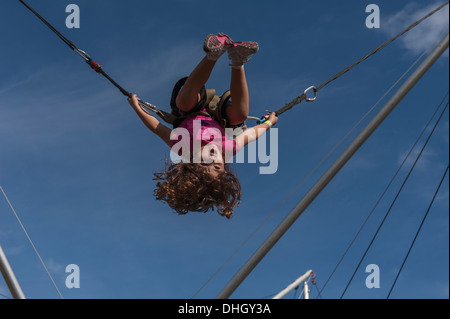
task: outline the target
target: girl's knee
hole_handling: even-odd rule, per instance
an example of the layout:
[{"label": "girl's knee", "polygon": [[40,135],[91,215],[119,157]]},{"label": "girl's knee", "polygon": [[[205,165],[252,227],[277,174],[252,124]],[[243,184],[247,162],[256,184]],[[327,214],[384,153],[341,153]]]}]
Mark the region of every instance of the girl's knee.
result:
[{"label": "girl's knee", "polygon": [[227,106],[226,113],[229,121],[231,125],[237,125],[242,123],[246,121],[248,117],[249,113],[249,108],[244,105],[241,106],[237,105],[232,105],[231,100]]},{"label": "girl's knee", "polygon": [[183,94],[183,92],[181,92],[177,95],[176,100],[176,105],[180,111],[184,112],[188,112],[192,110],[200,101],[201,97],[199,93],[193,95],[187,94]]}]

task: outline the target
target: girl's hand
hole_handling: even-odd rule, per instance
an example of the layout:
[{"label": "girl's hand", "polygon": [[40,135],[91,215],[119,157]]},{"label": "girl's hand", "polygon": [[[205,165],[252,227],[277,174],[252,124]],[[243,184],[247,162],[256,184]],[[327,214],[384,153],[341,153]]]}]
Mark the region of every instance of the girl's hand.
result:
[{"label": "girl's hand", "polygon": [[128,98],[128,101],[131,106],[136,109],[140,108],[139,107],[139,101],[140,99],[136,96],[138,95],[134,94],[132,96]]},{"label": "girl's hand", "polygon": [[129,104],[130,104],[143,122],[146,126],[150,130],[157,135],[170,147],[172,146],[172,142],[170,138],[171,129],[161,124],[155,117],[151,115],[143,109],[139,103],[140,99],[138,98],[136,94],[132,94],[128,99]]},{"label": "girl's hand", "polygon": [[278,120],[278,117],[275,112],[271,112],[270,114],[264,116],[265,119],[270,121],[272,124],[273,127],[277,122]]},{"label": "girl's hand", "polygon": [[[262,126],[262,124],[260,124],[246,130],[235,138],[237,145],[238,143],[239,149],[241,149],[248,144],[256,140],[269,129],[265,126]],[[272,123],[272,126],[276,124],[278,120],[278,117],[275,112],[271,112],[271,113],[263,116],[263,119],[264,118]],[[261,131],[260,128],[264,128]]]}]

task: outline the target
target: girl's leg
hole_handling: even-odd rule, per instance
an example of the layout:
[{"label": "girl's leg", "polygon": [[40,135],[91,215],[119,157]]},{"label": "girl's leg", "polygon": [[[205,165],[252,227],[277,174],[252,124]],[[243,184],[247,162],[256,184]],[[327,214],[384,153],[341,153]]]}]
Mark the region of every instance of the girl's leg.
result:
[{"label": "girl's leg", "polygon": [[257,42],[240,42],[235,43],[234,47],[229,49],[228,54],[231,63],[232,69],[230,89],[231,93],[231,105],[227,106],[226,113],[231,125],[237,125],[246,121],[249,113],[249,96],[248,89],[244,67],[244,64],[250,60],[250,56],[254,54],[259,50],[259,46]]},{"label": "girl's leg", "polygon": [[184,112],[188,112],[194,108],[202,98],[200,94],[201,89],[207,82],[216,63],[216,61],[211,60],[205,57],[197,66],[192,72],[189,76],[179,93],[176,99],[176,104],[179,109]]},{"label": "girl's leg", "polygon": [[217,60],[226,52],[227,47],[231,47],[234,43],[229,36],[223,33],[219,33],[218,35],[210,34],[205,38],[203,46],[206,56],[193,71],[188,78],[179,93],[176,99],[176,104],[179,109],[184,112],[189,112],[198,104],[202,97],[200,93],[201,90],[208,80],[215,65]]},{"label": "girl's leg", "polygon": [[245,72],[244,67],[240,68],[232,68],[230,89],[231,93],[231,102],[226,109],[226,113],[231,125],[236,125],[242,123],[247,120],[249,112],[249,95]]}]

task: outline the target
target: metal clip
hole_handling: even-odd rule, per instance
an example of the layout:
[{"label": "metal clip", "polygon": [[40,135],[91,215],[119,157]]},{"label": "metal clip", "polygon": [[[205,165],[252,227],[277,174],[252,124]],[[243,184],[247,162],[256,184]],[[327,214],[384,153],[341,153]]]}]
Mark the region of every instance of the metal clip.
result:
[{"label": "metal clip", "polygon": [[[305,100],[305,101],[310,102],[312,102],[316,100],[317,96],[317,88],[315,86],[311,86],[305,90],[303,94],[304,94]],[[307,92],[311,91],[309,90],[313,90],[314,94],[314,96],[310,98],[308,97],[307,96]]]},{"label": "metal clip", "polygon": [[149,110],[156,113],[159,111],[154,105],[147,102],[145,102],[141,100],[139,100],[139,102],[140,106],[147,110]]},{"label": "metal clip", "polygon": [[[262,117],[258,119],[259,118],[255,118],[257,119],[257,124],[260,124],[265,122],[266,120],[266,119],[263,115]],[[266,115],[270,115],[273,111],[266,110]]]}]

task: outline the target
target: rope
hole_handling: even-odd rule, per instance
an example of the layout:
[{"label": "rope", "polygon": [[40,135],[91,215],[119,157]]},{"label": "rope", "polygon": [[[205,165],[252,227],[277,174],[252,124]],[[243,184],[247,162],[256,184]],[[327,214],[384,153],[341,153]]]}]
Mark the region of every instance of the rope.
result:
[{"label": "rope", "polygon": [[430,124],[435,116],[438,112],[447,97],[449,93],[448,91],[445,96],[440,103],[416,140],[403,160],[401,164],[395,173],[382,193],[372,209],[358,231],[348,246],[346,250],[338,262],[322,288],[319,293],[319,296],[325,288],[328,283],[337,270],[340,265],[352,246],[363,229],[383,198],[401,170],[406,162],[409,158],[413,151],[424,134],[427,131]]},{"label": "rope", "polygon": [[14,209],[7,196],[2,187],[0,185],[0,189],[3,194],[3,195],[12,211],[20,226],[27,238],[30,244],[38,258],[40,262],[51,281],[61,299],[63,299],[63,297],[60,292],[56,284],[46,266],[39,253],[25,228],[20,219],[18,215]]},{"label": "rope", "polygon": [[388,300],[396,283],[410,253],[420,232],[423,225],[433,204],[438,193],[447,174],[449,169],[449,165],[448,165],[437,188],[433,197],[425,214],[417,231],[408,251],[405,257],[399,270],[392,286],[387,297]]},{"label": "rope", "polygon": [[[401,32],[378,47],[366,55],[349,66],[345,68],[320,85],[314,88],[315,94],[320,90],[327,85],[340,77],[356,66],[384,48],[397,39],[414,28],[428,18],[440,10],[449,3],[449,0],[432,11],[422,18],[418,20],[409,26]],[[297,97],[293,100],[275,112],[279,115],[290,109],[294,106],[298,104],[307,99],[306,92],[303,93],[303,94]]]},{"label": "rope", "polygon": [[439,117],[428,137],[416,159],[410,170],[404,180],[402,184],[390,206],[385,215],[368,246],[356,268],[351,277],[340,298],[342,299],[346,292],[362,262],[370,249],[374,241],[392,209],[411,174],[419,160],[423,152],[431,138],[433,134],[443,115],[447,109],[449,104],[447,101],[447,104],[442,112]]}]

